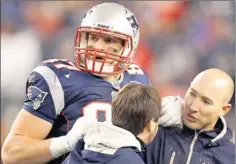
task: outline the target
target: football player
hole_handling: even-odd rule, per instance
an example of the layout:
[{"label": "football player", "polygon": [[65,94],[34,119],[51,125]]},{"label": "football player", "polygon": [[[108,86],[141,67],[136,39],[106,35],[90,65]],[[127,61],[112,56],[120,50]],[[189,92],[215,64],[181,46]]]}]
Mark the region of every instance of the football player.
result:
[{"label": "football player", "polygon": [[102,3],[90,9],[85,15],[80,26],[77,31],[74,48],[74,61],[53,59],[45,61],[33,70],[27,81],[26,97],[22,109],[19,113],[13,124],[9,134],[5,141],[2,151],[2,155],[3,163],[25,163],[60,163],[64,158],[66,153],[70,152],[78,140],[80,133],[77,127],[72,127],[78,118],[82,116],[86,116],[101,121],[111,121],[111,107],[110,102],[120,88],[128,83],[135,82],[150,85],[149,79],[140,67],[131,62],[139,42],[139,26],[133,13],[124,7],[116,3]]}]

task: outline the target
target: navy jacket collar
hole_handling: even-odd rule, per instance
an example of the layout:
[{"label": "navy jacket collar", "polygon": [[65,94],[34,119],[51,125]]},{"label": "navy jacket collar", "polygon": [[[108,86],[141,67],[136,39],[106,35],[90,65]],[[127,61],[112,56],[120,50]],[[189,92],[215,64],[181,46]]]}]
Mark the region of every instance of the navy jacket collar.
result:
[{"label": "navy jacket collar", "polygon": [[220,117],[216,124],[214,128],[214,130],[209,131],[205,131],[195,130],[191,129],[184,125],[183,124],[182,133],[189,137],[193,137],[196,133],[199,133],[198,138],[198,140],[202,142],[204,146],[208,146],[210,147],[215,146],[219,146],[226,143],[227,142],[232,138],[232,130],[229,128],[228,128],[224,118],[222,117]]}]

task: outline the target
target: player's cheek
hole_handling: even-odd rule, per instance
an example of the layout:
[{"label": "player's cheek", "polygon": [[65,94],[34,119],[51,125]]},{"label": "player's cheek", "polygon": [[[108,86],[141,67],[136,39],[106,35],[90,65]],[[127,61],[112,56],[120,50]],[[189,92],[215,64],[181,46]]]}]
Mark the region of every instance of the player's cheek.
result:
[{"label": "player's cheek", "polygon": [[109,46],[107,49],[108,52],[113,54],[117,54],[118,52],[118,48],[115,46]]}]

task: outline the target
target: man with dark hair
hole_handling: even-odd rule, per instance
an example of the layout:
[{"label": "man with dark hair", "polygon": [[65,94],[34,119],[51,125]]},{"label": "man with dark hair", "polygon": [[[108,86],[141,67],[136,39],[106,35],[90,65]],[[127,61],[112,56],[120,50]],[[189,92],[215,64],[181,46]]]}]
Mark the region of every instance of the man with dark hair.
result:
[{"label": "man with dark hair", "polygon": [[[154,122],[155,123],[157,122],[160,115],[161,103],[161,98],[157,90],[151,87],[145,86],[141,84],[131,84],[124,87],[127,89],[125,89],[118,93],[118,94],[114,99],[112,102],[112,121],[113,125],[123,128],[131,132],[135,135],[139,135],[143,130],[144,127],[150,122],[150,123]],[[151,122],[149,121],[152,120]]]},{"label": "man with dark hair", "polygon": [[160,116],[161,104],[161,98],[158,92],[155,88],[141,84],[134,83],[130,83],[120,90],[114,98],[112,102],[112,122],[98,122],[91,127],[87,128],[86,133],[83,140],[79,140],[74,149],[63,163],[64,164],[91,163],[124,164],[132,163],[139,164],[144,164],[143,159],[139,156],[139,152],[143,151],[146,144],[150,143],[156,135],[158,128],[158,120]]}]

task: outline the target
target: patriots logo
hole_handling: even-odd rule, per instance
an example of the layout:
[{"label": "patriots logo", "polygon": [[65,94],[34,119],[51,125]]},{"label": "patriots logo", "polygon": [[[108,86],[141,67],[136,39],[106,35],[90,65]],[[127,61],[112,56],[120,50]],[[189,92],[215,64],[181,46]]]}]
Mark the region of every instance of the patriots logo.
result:
[{"label": "patriots logo", "polygon": [[133,30],[133,34],[135,37],[139,28],[138,22],[136,20],[134,16],[134,15],[129,16],[131,17],[127,17],[127,19],[129,22]]},{"label": "patriots logo", "polygon": [[34,105],[33,103],[33,107],[36,111],[40,106],[42,102],[43,102],[45,98],[48,93],[49,92],[44,92],[38,88],[34,86],[30,86],[27,90],[27,96],[29,100],[33,101]]}]

